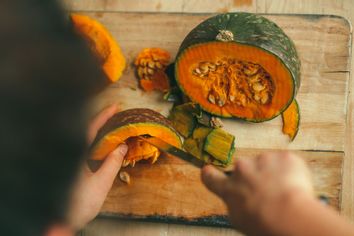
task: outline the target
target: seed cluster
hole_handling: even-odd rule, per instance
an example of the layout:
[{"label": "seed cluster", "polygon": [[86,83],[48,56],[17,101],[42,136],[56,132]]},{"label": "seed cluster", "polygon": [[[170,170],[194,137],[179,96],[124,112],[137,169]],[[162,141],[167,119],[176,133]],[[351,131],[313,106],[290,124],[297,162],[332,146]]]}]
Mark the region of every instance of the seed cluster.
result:
[{"label": "seed cluster", "polygon": [[205,79],[208,85],[209,83],[207,99],[210,103],[215,104],[222,108],[226,104],[235,104],[239,106],[244,107],[251,103],[259,105],[264,105],[271,102],[275,89],[274,84],[268,72],[263,67],[258,64],[227,58],[223,58],[214,62],[201,62],[193,69],[192,74],[199,79]]},{"label": "seed cluster", "polygon": [[151,80],[156,72],[164,70],[168,64],[170,59],[170,56],[168,52],[162,49],[158,48],[147,48],[140,52],[135,61],[135,65],[137,69],[137,73],[140,79],[144,79]]},{"label": "seed cluster", "polygon": [[161,62],[152,60],[144,59],[143,58],[140,62],[140,63],[137,68],[137,70],[139,78],[144,79],[152,79],[152,75],[154,75],[157,71],[158,70],[162,70],[165,66],[166,65],[162,65]]}]

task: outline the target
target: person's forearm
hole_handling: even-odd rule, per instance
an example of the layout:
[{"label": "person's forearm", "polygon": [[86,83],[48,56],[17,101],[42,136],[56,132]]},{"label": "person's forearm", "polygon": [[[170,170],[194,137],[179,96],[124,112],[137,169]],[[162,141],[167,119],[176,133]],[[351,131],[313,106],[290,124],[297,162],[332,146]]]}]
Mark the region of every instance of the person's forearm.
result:
[{"label": "person's forearm", "polygon": [[278,211],[279,211],[278,216],[274,214],[267,220],[272,234],[277,235],[300,235],[304,236],[317,235],[325,236],[336,235],[354,235],[354,226],[348,221],[340,217],[338,213],[328,207],[321,205],[323,204],[316,199],[305,195],[299,195],[293,194],[287,198],[289,199],[284,200],[283,204],[279,204]]}]

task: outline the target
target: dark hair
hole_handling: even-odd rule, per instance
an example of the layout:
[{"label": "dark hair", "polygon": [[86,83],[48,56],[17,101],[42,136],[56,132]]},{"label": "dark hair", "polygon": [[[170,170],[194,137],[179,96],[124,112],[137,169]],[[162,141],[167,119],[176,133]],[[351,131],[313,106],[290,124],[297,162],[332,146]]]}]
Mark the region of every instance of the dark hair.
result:
[{"label": "dark hair", "polygon": [[64,14],[57,2],[53,0],[13,0],[0,2],[0,213],[0,235],[41,235],[48,226],[52,223],[64,220],[67,206],[70,189],[75,180],[79,165],[84,160],[86,147],[86,120],[84,112],[84,107],[90,97],[102,88],[105,79],[96,61],[85,43],[74,33],[68,16]]}]

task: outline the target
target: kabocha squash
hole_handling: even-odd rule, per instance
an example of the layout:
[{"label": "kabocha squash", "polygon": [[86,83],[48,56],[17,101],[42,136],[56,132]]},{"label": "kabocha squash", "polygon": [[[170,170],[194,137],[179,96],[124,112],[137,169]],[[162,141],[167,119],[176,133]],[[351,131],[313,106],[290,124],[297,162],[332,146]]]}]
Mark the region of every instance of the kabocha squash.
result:
[{"label": "kabocha squash", "polygon": [[97,160],[102,160],[120,144],[125,143],[128,145],[129,149],[122,166],[130,165],[134,166],[135,162],[148,159],[153,163],[156,161],[160,154],[159,150],[153,146],[145,142],[139,141],[141,140],[136,137],[146,135],[160,138],[166,142],[177,147],[181,147],[182,146],[180,138],[178,134],[171,125],[169,120],[167,119],[159,113],[149,109],[136,108],[123,111],[118,113],[108,120],[106,124],[100,129],[94,142],[92,148],[92,159]]},{"label": "kabocha squash", "polygon": [[228,13],[215,16],[201,23],[188,34],[180,46],[175,63],[175,78],[181,90],[194,102],[199,104],[204,111],[223,117],[235,117],[254,122],[260,122],[272,119],[282,113],[289,105],[295,96],[300,85],[300,62],[293,42],[276,24],[261,16],[249,13]]},{"label": "kabocha squash", "polygon": [[282,129],[283,133],[288,135],[291,141],[294,140],[298,132],[300,123],[300,113],[299,106],[296,100],[294,99],[290,106],[282,113],[283,128]]},{"label": "kabocha squash", "polygon": [[71,19],[75,29],[88,43],[91,49],[98,58],[101,63],[102,68],[109,80],[113,82],[118,80],[121,76],[126,65],[126,61],[123,55],[119,46],[107,29],[103,25],[97,21],[87,16],[78,14],[71,14]]},{"label": "kabocha squash", "polygon": [[146,91],[159,90],[157,91],[167,92],[170,88],[168,76],[165,72],[166,67],[167,67],[170,60],[170,54],[166,51],[162,49],[158,48],[146,48],[139,53],[134,63],[136,67],[137,72],[139,79],[140,86]]}]

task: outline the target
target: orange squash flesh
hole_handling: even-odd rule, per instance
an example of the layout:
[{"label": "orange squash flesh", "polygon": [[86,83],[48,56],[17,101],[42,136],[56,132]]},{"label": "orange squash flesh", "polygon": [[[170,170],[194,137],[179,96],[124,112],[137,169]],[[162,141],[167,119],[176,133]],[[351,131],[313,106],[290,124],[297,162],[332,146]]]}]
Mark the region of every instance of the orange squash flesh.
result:
[{"label": "orange squash flesh", "polygon": [[87,16],[78,14],[71,14],[71,19],[75,29],[88,43],[91,49],[95,54],[98,58],[102,64],[102,68],[109,80],[113,82],[118,80],[121,76],[126,65],[126,61],[119,46],[110,33],[102,24],[95,20]]},{"label": "orange squash flesh", "polygon": [[172,127],[167,119],[157,112],[147,109],[131,109],[118,113],[110,119],[107,122],[100,130],[92,147],[91,151],[93,160],[102,160],[117,147],[120,143],[126,143],[129,148],[128,152],[125,158],[125,163],[130,164],[134,166],[135,162],[146,159],[150,159],[151,163],[155,162],[160,154],[160,152],[154,147],[147,143],[143,142],[135,137],[146,135],[157,137],[172,145],[178,147],[182,146],[181,141],[178,134]]},{"label": "orange squash flesh", "polygon": [[132,138],[128,138],[125,142],[128,146],[128,151],[125,157],[125,165],[132,164],[133,167],[137,161],[150,159],[151,164],[152,164],[156,161],[160,154],[160,151],[155,147],[146,142],[142,141],[136,137],[130,137]]},{"label": "orange squash flesh", "polygon": [[[208,43],[202,43],[194,45],[186,49],[180,56],[177,62],[176,71],[176,76],[179,84],[184,93],[188,95],[191,100],[199,104],[208,112],[225,117],[236,117],[257,122],[258,120],[262,121],[271,119],[280,114],[288,105],[294,95],[294,91],[295,87],[291,75],[288,70],[280,60],[272,54],[259,48],[233,42],[210,42]],[[259,104],[254,102],[250,102],[243,106],[229,101],[221,106],[218,104],[213,104],[208,98],[209,93],[215,85],[213,81],[206,78],[198,78],[194,71],[201,62],[216,62],[222,58],[226,58],[247,63],[252,63],[260,66],[264,71],[270,75],[271,82],[274,86],[271,99],[266,104]]]},{"label": "orange squash flesh", "polygon": [[299,129],[300,119],[300,115],[299,106],[296,100],[294,99],[292,103],[290,105],[282,114],[283,126],[282,130],[284,134],[288,135],[291,141],[294,140],[297,134]]}]

